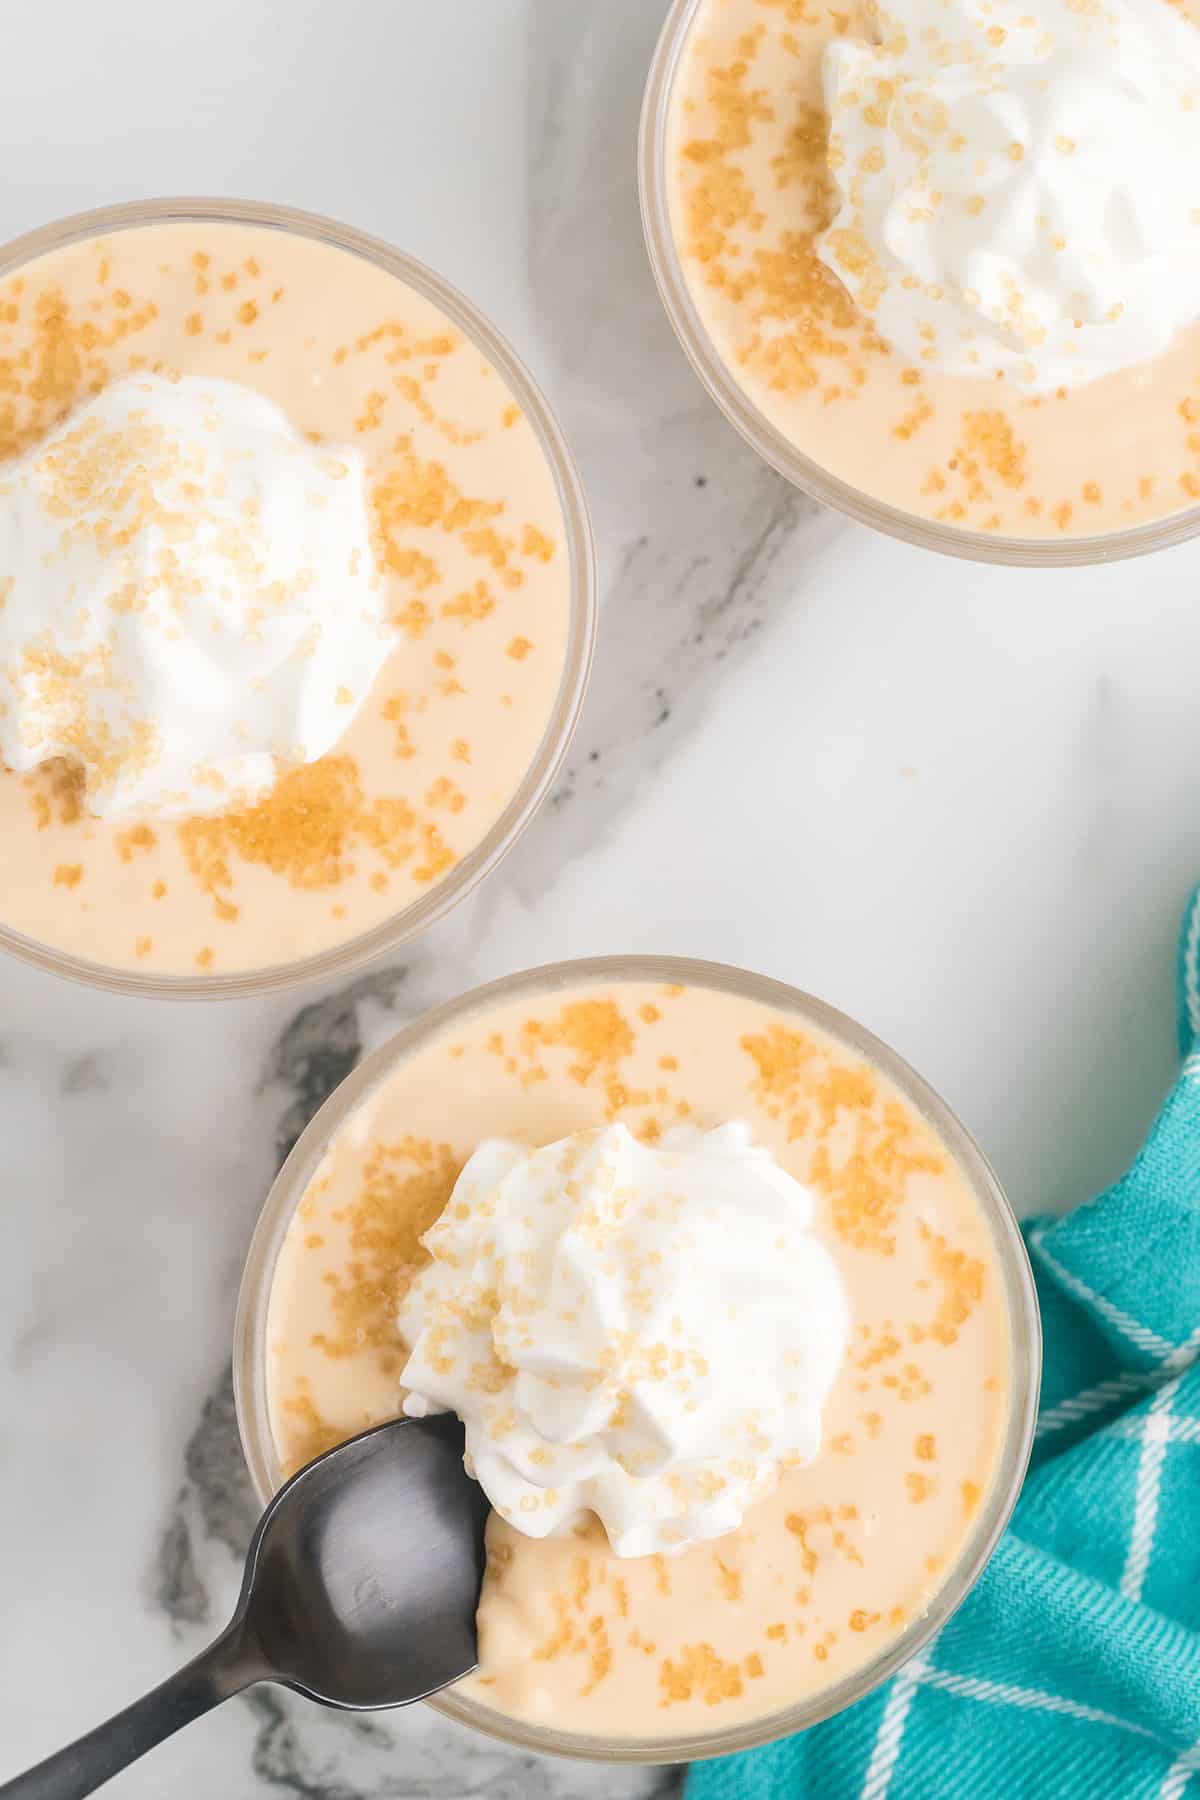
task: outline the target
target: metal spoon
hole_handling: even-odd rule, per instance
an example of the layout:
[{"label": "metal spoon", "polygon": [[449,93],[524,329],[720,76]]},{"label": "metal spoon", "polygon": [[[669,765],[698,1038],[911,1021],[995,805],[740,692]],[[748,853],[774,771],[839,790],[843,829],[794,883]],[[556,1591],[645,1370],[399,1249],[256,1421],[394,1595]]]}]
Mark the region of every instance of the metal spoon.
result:
[{"label": "metal spoon", "polygon": [[477,1662],[475,1615],[483,1574],[487,1497],[464,1472],[462,1427],[449,1415],[382,1424],[325,1454],[294,1476],[268,1506],[251,1543],[239,1602],[230,1625],[205,1652],[152,1692],[72,1745],[0,1787],[0,1800],[80,1800],[156,1744],[214,1706],[257,1682],[276,1681],[330,1707],[372,1711],[418,1700],[467,1674]]}]

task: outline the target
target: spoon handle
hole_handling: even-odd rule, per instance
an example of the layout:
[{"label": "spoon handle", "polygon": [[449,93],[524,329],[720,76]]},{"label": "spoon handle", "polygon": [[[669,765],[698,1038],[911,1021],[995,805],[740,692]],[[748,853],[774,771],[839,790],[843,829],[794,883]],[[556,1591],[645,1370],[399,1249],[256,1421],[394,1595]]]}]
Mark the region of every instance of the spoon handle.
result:
[{"label": "spoon handle", "polygon": [[0,1787],[0,1800],[81,1800],[151,1748],[227,1698],[269,1675],[270,1671],[247,1648],[242,1621],[238,1619],[204,1652],[146,1695],[70,1745]]}]

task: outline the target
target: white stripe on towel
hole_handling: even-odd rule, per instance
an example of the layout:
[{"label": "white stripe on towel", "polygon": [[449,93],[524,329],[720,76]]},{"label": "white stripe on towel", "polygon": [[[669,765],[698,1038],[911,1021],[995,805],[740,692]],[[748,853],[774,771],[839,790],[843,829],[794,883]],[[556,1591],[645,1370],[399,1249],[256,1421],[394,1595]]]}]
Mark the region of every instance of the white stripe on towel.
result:
[{"label": "white stripe on towel", "polygon": [[918,1653],[895,1677],[885,1705],[861,1791],[860,1800],[886,1800],[892,1777],[898,1758],[909,1713],[916,1693],[917,1683],[928,1669],[926,1653]]},{"label": "white stripe on towel", "polygon": [[1170,1432],[1170,1409],[1180,1384],[1177,1377],[1155,1395],[1141,1423],[1142,1447],[1136,1483],[1134,1520],[1125,1564],[1120,1583],[1120,1592],[1128,1601],[1139,1602],[1148,1568],[1156,1530],[1162,1474]]}]

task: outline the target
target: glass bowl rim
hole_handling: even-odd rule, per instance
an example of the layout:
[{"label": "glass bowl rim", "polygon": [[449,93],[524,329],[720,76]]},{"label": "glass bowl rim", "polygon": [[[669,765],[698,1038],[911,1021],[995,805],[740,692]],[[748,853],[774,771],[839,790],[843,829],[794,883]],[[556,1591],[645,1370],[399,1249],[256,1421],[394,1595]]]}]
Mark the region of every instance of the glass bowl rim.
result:
[{"label": "glass bowl rim", "polygon": [[91,238],[139,227],[187,222],[256,226],[314,240],[374,264],[440,308],[497,370],[530,422],[552,475],[562,514],[569,562],[569,628],[559,686],[542,738],[516,791],[484,837],[431,890],[379,924],[312,955],[261,968],[208,975],[145,973],[80,957],[0,923],[0,949],[26,963],[97,989],[135,996],[175,1000],[216,1000],[264,994],[347,973],[396,948],[443,917],[497,867],[538,811],[564,761],[581,714],[593,660],[597,622],[597,568],[590,514],[578,467],[542,389],[507,340],[474,303],[423,262],[376,237],[319,214],[272,203],[186,195],[125,202],[66,216],[0,245],[0,282],[48,253]]},{"label": "glass bowl rim", "polygon": [[1200,504],[1185,507],[1163,518],[1104,533],[1060,539],[1009,537],[943,524],[882,501],[838,477],[796,447],[748,396],[719,354],[693,303],[671,228],[667,152],[672,92],[679,66],[696,13],[708,0],[672,0],[650,62],[638,128],[638,187],[644,238],[651,268],[666,315],[695,374],[726,419],[771,467],[792,485],[857,522],[900,541],[956,558],[995,565],[1035,568],[1081,567],[1127,559],[1186,542],[1200,533]]},{"label": "glass bowl rim", "polygon": [[427,1701],[444,1715],[515,1747],[568,1758],[650,1764],[701,1760],[750,1749],[817,1724],[874,1690],[923,1649],[961,1603],[983,1570],[1011,1516],[1028,1466],[1036,1420],[1041,1362],[1041,1320],[1029,1258],[1013,1209],[980,1146],[937,1092],[882,1040],[831,1005],[773,978],[714,962],[672,956],[620,955],[558,962],[515,973],[476,987],[414,1019],[369,1055],[333,1090],[298,1138],[271,1186],[252,1235],[238,1298],[232,1353],[234,1396],[240,1442],[256,1495],[264,1506],[282,1478],[271,1439],[266,1386],[266,1332],[270,1293],[278,1254],[294,1214],[331,1140],[355,1110],[400,1062],[460,1021],[501,1002],[596,984],[641,981],[701,986],[766,1004],[809,1021],[879,1069],[934,1130],[962,1171],[989,1226],[1006,1293],[1012,1360],[1009,1414],[993,1485],[958,1558],[927,1608],[879,1657],[812,1699],[725,1730],[628,1740],[562,1732],[520,1721],[448,1689]]}]

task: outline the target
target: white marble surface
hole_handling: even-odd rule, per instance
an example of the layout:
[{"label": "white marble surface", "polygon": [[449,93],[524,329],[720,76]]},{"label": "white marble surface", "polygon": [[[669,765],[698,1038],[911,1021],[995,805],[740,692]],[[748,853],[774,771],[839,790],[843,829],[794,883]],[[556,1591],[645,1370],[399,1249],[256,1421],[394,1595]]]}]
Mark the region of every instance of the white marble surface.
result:
[{"label": "white marble surface", "polygon": [[[807,987],[855,1014],[906,1053],[974,1127],[1022,1210],[1073,1203],[1112,1176],[1129,1155],[1173,1067],[1172,938],[1188,884],[1200,871],[1197,787],[1200,544],[1142,564],[1059,575],[973,569],[893,545],[819,513],[759,466],[703,399],[659,313],[639,241],[631,153],[639,90],[662,0],[289,0],[214,0],[188,8],[129,0],[84,9],[8,0],[0,8],[0,236],[85,206],[161,191],[251,194],[335,213],[423,255],[474,296],[510,334],[546,385],[583,463],[603,558],[602,644],[588,712],[560,788],[513,857],[483,891],[401,959],[344,991],[185,1009],[105,998],[10,965],[0,969],[0,1777],[93,1723],[196,1649],[230,1603],[250,1511],[229,1417],[228,1348],[239,1263],[280,1147],[366,1040],[476,980],[558,955],[671,949],[744,963]],[[676,1775],[536,1762],[452,1730],[423,1709],[363,1723],[265,1695],[230,1705],[112,1784],[113,1800],[601,1797],[675,1792]]]}]

